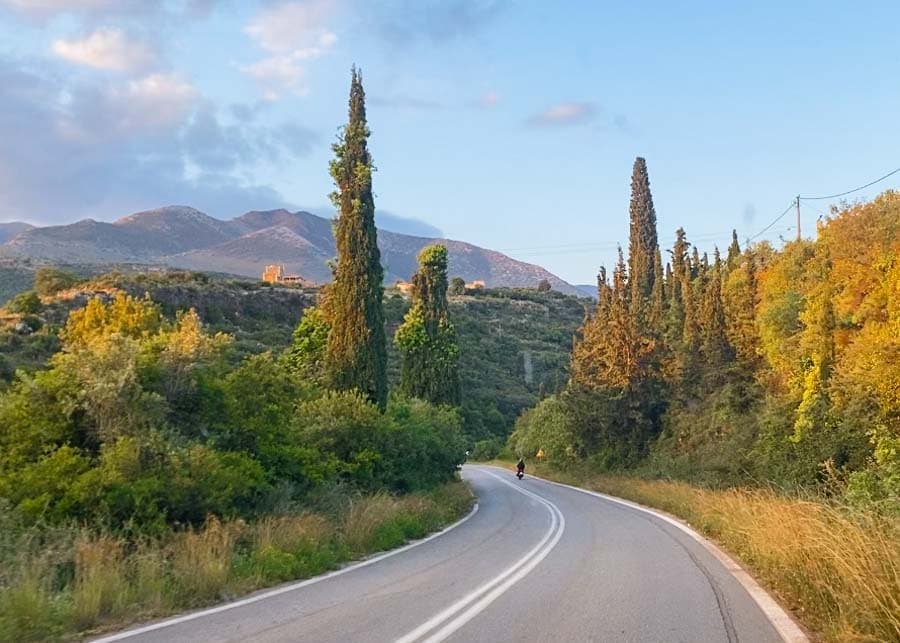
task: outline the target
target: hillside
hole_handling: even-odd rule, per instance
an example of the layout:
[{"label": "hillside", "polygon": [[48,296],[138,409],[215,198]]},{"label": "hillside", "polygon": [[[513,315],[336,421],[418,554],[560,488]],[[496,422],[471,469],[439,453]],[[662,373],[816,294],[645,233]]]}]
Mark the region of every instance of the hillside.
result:
[{"label": "hillside", "polygon": [[[288,271],[323,284],[332,278],[328,262],[336,253],[330,220],[307,212],[290,212],[286,210],[252,211],[228,221],[216,219],[190,207],[169,206],[133,214],[109,224],[88,219],[71,224],[45,227],[0,229],[0,259],[56,264],[93,264],[138,263],[231,274],[258,278],[267,264],[282,263]],[[450,274],[468,280],[482,280],[490,287],[532,287],[545,278],[560,292],[578,296],[578,289],[538,266],[518,261],[500,253],[460,241],[412,236],[383,230],[378,232],[387,285],[407,278],[415,271],[417,253],[422,247],[438,241],[446,244],[450,253]]]},{"label": "hillside", "polygon": [[[472,439],[506,435],[520,410],[536,403],[542,390],[549,395],[565,385],[573,333],[584,318],[586,301],[556,292],[543,293],[525,289],[488,289],[450,298],[451,317],[457,328],[460,345],[465,427]],[[258,282],[210,278],[203,274],[181,272],[110,275],[94,278],[73,289],[45,299],[41,319],[45,327],[32,335],[15,333],[9,324],[0,330],[0,375],[10,376],[13,368],[37,369],[59,348],[55,336],[71,310],[83,306],[91,296],[110,298],[119,290],[135,296],[150,295],[170,318],[179,310],[194,307],[209,329],[235,335],[236,356],[286,348],[305,307],[315,304],[316,291],[263,285]],[[410,303],[392,289],[386,295],[386,331],[391,339]],[[391,342],[389,369],[393,381],[399,377],[399,362]]]},{"label": "hillside", "polygon": [[0,244],[6,243],[8,241],[19,234],[33,228],[31,225],[23,222],[10,222],[8,223],[0,223]]}]

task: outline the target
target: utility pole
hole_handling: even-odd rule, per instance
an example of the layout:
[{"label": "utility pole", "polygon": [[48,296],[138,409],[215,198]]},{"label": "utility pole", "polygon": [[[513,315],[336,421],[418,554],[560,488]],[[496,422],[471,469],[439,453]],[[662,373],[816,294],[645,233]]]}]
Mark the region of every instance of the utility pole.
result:
[{"label": "utility pole", "polygon": [[800,209],[800,195],[797,195],[796,200],[796,205],[797,227],[797,241],[799,242],[801,239],[801,232]]}]

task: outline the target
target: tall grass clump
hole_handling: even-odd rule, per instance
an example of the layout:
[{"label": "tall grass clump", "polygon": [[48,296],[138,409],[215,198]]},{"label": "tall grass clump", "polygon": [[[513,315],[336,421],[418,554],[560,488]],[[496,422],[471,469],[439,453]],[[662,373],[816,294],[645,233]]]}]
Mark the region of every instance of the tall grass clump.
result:
[{"label": "tall grass clump", "polygon": [[31,641],[63,638],[76,633],[97,632],[137,620],[209,604],[280,582],[309,577],[338,567],[341,563],[398,545],[422,536],[456,519],[469,508],[473,500],[466,486],[458,480],[430,491],[397,496],[382,492],[368,496],[340,488],[324,503],[328,511],[267,515],[249,523],[241,519],[223,520],[211,515],[200,527],[129,539],[103,531],[90,531],[80,527],[22,526],[8,509],[0,506],[0,641]]},{"label": "tall grass clump", "polygon": [[202,604],[221,597],[227,585],[230,575],[235,544],[238,536],[244,527],[243,521],[224,523],[214,516],[210,516],[203,527],[197,530],[191,529],[176,535],[171,545],[171,576],[181,605]]},{"label": "tall grass clump", "polygon": [[79,629],[86,629],[93,626],[103,617],[117,617],[124,613],[129,603],[131,586],[124,554],[124,545],[122,541],[105,535],[94,537],[85,533],[75,545],[75,575],[72,596],[74,626]]}]

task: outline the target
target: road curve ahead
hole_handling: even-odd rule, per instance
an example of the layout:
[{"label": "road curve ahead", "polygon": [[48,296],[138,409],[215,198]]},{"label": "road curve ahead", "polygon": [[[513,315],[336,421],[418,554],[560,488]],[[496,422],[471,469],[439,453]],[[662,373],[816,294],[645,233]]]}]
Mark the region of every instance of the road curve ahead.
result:
[{"label": "road curve ahead", "polygon": [[545,641],[774,642],[783,640],[750,595],[721,562],[682,530],[656,517],[616,503],[533,478],[517,481],[512,473],[495,468],[466,465],[462,473],[480,499],[477,512],[444,534],[372,563],[315,581],[277,588],[231,604],[130,630],[102,639],[138,642],[253,641],[379,642],[458,641]]}]

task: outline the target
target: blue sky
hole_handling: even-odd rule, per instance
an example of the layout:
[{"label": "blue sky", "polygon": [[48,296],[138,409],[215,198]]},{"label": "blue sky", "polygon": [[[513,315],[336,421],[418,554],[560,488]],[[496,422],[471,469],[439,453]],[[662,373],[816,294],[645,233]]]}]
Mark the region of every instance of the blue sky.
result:
[{"label": "blue sky", "polygon": [[[762,230],[798,194],[828,194],[854,187],[900,166],[900,4],[893,2],[662,2],[550,2],[502,0],[301,0],[297,2],[225,0],[0,0],[0,205],[0,219],[55,223],[87,217],[109,221],[130,212],[173,203],[193,205],[219,218],[281,205],[327,211],[329,147],[345,117],[350,65],[361,65],[368,97],[378,207],[395,218],[382,221],[401,231],[434,230],[540,264],[572,282],[592,283],[599,264],[612,264],[616,243],[626,243],[629,181],[634,156],[647,158],[662,242],[668,243],[679,225],[704,249],[727,245],[732,227],[744,238]],[[826,201],[802,206],[802,228],[811,235]],[[791,213],[761,238],[795,235]],[[900,182],[898,175],[853,197],[869,197]]]}]

